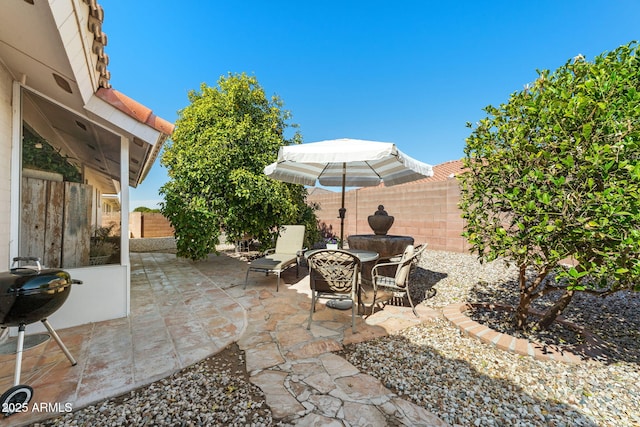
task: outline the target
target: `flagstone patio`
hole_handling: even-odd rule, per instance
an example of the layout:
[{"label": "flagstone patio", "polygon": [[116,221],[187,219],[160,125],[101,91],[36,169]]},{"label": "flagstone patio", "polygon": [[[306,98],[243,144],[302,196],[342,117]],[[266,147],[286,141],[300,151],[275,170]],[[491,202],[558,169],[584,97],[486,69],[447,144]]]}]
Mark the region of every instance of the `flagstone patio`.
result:
[{"label": "flagstone patio", "polygon": [[[305,414],[299,397],[284,386],[290,374],[312,376],[309,380],[316,385],[317,399],[326,399],[331,391],[339,389],[346,393],[341,404],[372,406],[371,414],[389,414],[415,422],[422,420],[437,425],[441,422],[427,411],[397,397],[371,376],[360,372],[342,358],[331,353],[344,345],[388,334],[439,315],[436,311],[421,306],[417,307],[420,317],[415,317],[409,307],[387,306],[373,315],[357,318],[355,335],[350,329],[350,310],[333,310],[319,303],[310,331],[306,327],[310,304],[308,276],[302,267],[298,278],[293,268],[283,274],[284,285],[276,293],[274,276],[251,274],[247,288],[243,290],[246,262],[228,255],[210,255],[206,261],[193,262],[165,253],[131,253],[131,315],[126,318],[58,330],[60,336],[79,363],[73,367],[53,340],[24,351],[21,382],[35,388],[31,403],[58,403],[54,410],[67,407],[76,409],[148,384],[218,352],[232,342],[237,342],[245,353],[247,370],[251,376],[251,381],[262,389],[275,417],[303,423],[321,419],[327,415]],[[12,387],[15,364],[15,355],[0,355],[0,391]],[[54,412],[30,411],[11,415],[9,425],[23,425],[58,414]],[[373,421],[352,419],[352,426]]]}]

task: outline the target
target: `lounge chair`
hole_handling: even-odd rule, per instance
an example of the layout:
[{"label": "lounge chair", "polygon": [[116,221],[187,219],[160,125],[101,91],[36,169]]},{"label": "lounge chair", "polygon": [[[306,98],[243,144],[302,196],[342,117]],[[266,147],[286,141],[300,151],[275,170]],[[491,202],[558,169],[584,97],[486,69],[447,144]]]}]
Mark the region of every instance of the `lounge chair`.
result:
[{"label": "lounge chair", "polygon": [[246,289],[249,272],[262,272],[268,274],[272,273],[277,275],[277,284],[276,291],[279,290],[281,272],[296,265],[296,274],[298,274],[299,261],[302,255],[305,230],[305,225],[282,225],[280,229],[275,248],[267,250],[263,257],[253,260],[249,265],[246,275],[244,287]]}]

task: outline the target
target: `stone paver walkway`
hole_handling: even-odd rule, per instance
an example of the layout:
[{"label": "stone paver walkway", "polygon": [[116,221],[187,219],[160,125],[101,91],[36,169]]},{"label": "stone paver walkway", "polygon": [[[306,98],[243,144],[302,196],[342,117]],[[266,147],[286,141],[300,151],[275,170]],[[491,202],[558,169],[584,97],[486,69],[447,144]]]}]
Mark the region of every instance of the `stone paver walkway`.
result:
[{"label": "stone paver walkway", "polygon": [[[311,303],[308,275],[302,267],[300,276],[296,277],[295,268],[283,273],[284,285],[276,293],[274,277],[251,273],[246,291],[241,285],[225,288],[226,292],[237,299],[247,311],[248,326],[238,341],[240,348],[245,351],[246,366],[252,382],[263,390],[274,417],[294,425],[309,426],[381,426],[391,424],[413,426],[442,426],[448,425],[426,410],[400,398],[383,386],[379,380],[359,370],[344,359],[332,353],[341,349],[344,345],[386,335],[440,315],[435,311],[422,306],[417,307],[419,317],[414,316],[410,307],[387,306],[371,316],[357,317],[355,335],[351,329],[351,311],[330,309],[321,302],[317,304],[310,330],[306,329]],[[212,263],[195,263],[206,276],[214,277],[216,273]],[[244,281],[243,275],[237,280]]]},{"label": "stone paver walkway", "polygon": [[[279,293],[275,289],[276,277],[250,273],[249,286],[243,289],[247,263],[225,255],[211,255],[206,261],[192,262],[161,253],[132,253],[131,258],[131,315],[127,318],[58,330],[59,334],[79,364],[72,367],[53,341],[24,351],[21,382],[34,388],[33,402],[69,404],[75,409],[124,393],[166,376],[220,351],[232,342],[237,342],[245,352],[247,369],[253,383],[262,389],[274,416],[291,425],[377,426],[382,425],[440,426],[446,424],[427,411],[395,395],[374,378],[332,353],[347,344],[382,336],[442,314],[419,305],[417,309],[420,317],[416,318],[408,307],[388,306],[369,317],[358,317],[355,335],[350,329],[350,311],[331,310],[319,302],[310,331],[305,328],[311,304],[307,271],[302,267],[298,278],[293,268],[284,274]],[[15,355],[0,355],[0,390],[6,390],[12,386]],[[23,412],[2,420],[2,425],[26,425],[57,414],[49,412]]]}]

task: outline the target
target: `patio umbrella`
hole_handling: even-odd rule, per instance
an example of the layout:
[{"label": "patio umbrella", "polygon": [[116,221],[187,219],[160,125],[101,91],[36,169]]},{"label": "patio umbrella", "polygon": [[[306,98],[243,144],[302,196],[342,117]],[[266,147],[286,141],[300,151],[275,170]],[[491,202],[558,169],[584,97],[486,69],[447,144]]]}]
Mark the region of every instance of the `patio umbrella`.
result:
[{"label": "patio umbrella", "polygon": [[346,211],[344,207],[345,187],[377,186],[381,181],[387,186],[401,184],[432,176],[433,172],[432,166],[414,159],[401,152],[394,143],[352,139],[336,139],[296,145],[286,146],[279,148],[277,161],[265,167],[264,172],[269,177],[286,182],[313,186],[318,183],[323,186],[342,186],[342,205],[338,214],[341,220],[340,241],[343,242],[344,220]]}]

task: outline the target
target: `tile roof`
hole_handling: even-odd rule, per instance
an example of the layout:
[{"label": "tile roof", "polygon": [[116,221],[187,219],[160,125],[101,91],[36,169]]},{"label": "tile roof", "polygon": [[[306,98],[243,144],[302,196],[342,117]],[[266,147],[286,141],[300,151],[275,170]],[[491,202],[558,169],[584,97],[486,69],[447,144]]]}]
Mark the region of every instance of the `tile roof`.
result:
[{"label": "tile roof", "polygon": [[104,10],[97,2],[97,0],[85,0],[83,2],[89,6],[89,15],[87,23],[88,29],[93,35],[92,47],[91,48],[92,52],[97,55],[96,71],[99,73],[99,87],[110,88],[110,72],[106,69],[109,62],[109,56],[104,52],[104,48],[107,44],[107,36],[102,30],[102,26],[104,18]]},{"label": "tile roof", "polygon": [[319,187],[311,187],[306,191],[308,191],[308,195],[314,195],[329,194],[334,193],[333,191],[329,190]]},{"label": "tile roof", "polygon": [[434,173],[432,177],[422,179],[414,182],[436,182],[445,181],[454,177],[458,175],[464,171],[463,162],[462,160],[453,160],[437,165],[433,167]]},{"label": "tile roof", "polygon": [[124,113],[166,135],[171,135],[175,127],[172,123],[153,114],[152,110],[136,101],[117,91],[111,88],[110,79],[110,73],[107,69],[109,58],[104,49],[107,44],[107,36],[102,30],[102,26],[104,18],[104,10],[97,2],[97,0],[83,0],[89,7],[88,29],[93,35],[93,39],[92,52],[97,55],[98,59],[95,69],[100,73],[99,86],[96,95]]},{"label": "tile roof", "polygon": [[[463,162],[460,158],[460,160],[452,160],[433,166],[434,175],[430,177],[399,185],[412,185],[424,183],[441,182],[455,177],[464,171]],[[384,183],[382,183],[377,186],[360,188],[359,190],[369,190],[384,187]]]},{"label": "tile roof", "polygon": [[171,135],[175,127],[172,123],[153,114],[152,110],[127,96],[111,88],[107,89],[102,87],[95,94],[105,101],[126,114],[140,122],[145,124],[164,134]]}]

